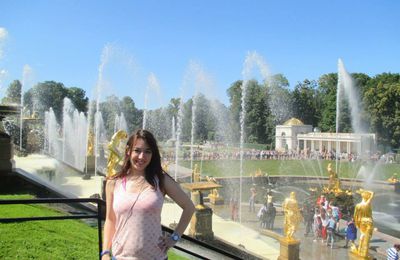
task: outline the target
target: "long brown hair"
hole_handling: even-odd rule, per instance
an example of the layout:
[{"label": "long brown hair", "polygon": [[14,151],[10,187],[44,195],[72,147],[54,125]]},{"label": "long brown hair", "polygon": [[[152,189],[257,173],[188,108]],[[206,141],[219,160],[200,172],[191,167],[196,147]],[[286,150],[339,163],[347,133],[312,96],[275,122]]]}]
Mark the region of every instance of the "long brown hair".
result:
[{"label": "long brown hair", "polygon": [[136,143],[136,140],[141,139],[145,141],[149,147],[152,153],[151,161],[145,170],[145,179],[153,188],[157,188],[157,183],[156,179],[158,178],[159,182],[159,186],[160,190],[164,192],[164,176],[164,172],[161,165],[161,158],[157,142],[155,138],[152,133],[147,130],[139,129],[132,134],[128,139],[126,148],[125,152],[125,156],[121,171],[112,177],[117,178],[127,176],[132,165],[130,159],[134,144]]}]

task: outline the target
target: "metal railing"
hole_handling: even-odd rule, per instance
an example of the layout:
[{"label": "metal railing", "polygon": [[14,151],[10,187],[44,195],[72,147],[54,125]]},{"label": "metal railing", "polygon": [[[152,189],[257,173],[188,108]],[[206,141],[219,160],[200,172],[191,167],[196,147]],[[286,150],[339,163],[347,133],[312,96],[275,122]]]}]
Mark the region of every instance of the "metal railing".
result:
[{"label": "metal railing", "polygon": [[[93,203],[97,204],[97,211],[95,214],[75,215],[44,216],[34,217],[22,217],[4,218],[0,218],[0,223],[14,223],[32,221],[66,220],[69,219],[97,219],[98,239],[99,259],[101,259],[100,254],[102,251],[102,222],[103,218],[102,213],[105,208],[105,203],[102,199],[95,198],[39,198],[37,199],[0,199],[0,205],[32,204],[70,204]],[[232,259],[243,259],[238,256],[204,242],[198,240],[186,235],[182,235],[182,238],[192,243],[223,255]],[[175,244],[174,248],[199,259],[210,259],[179,246]],[[167,233],[171,233],[174,231],[168,227],[162,226],[162,230]]]}]

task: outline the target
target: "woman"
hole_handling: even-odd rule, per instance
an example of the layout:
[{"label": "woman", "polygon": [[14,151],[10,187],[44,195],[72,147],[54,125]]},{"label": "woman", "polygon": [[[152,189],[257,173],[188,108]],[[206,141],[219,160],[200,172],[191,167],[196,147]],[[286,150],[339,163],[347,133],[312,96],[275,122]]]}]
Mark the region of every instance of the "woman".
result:
[{"label": "woman", "polygon": [[[103,251],[101,254],[102,260],[111,259],[111,255],[118,260],[149,259],[166,259],[168,249],[177,243],[190,221],[195,209],[191,200],[171,177],[162,170],[160,154],[155,138],[148,130],[138,130],[128,139],[122,170],[106,182],[106,204],[107,210],[104,231]],[[173,199],[183,210],[178,224],[172,236],[162,236],[161,223],[161,211],[165,194]]]}]

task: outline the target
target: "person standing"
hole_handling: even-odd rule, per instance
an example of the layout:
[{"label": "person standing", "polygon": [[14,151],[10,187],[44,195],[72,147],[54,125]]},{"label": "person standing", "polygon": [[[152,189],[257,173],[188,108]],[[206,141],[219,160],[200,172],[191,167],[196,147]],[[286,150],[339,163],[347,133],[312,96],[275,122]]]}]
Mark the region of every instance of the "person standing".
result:
[{"label": "person standing", "polygon": [[[137,130],[128,140],[125,152],[125,157],[121,171],[107,179],[106,190],[106,217],[104,228],[103,250],[101,254],[101,260],[108,260],[114,257],[119,260],[144,259],[152,259],[163,260],[167,258],[167,251],[177,243],[188,225],[195,210],[193,203],[175,180],[162,170],[160,155],[156,139],[148,130]],[[172,235],[163,236],[161,226],[161,211],[166,194],[183,209],[178,223]]]},{"label": "person standing", "polygon": [[260,227],[264,229],[267,228],[268,215],[267,208],[268,207],[267,203],[264,203],[257,214],[258,219],[259,217],[260,223]]},{"label": "person standing", "polygon": [[231,218],[231,220],[236,221],[238,220],[238,211],[239,203],[236,195],[235,194],[231,197],[230,202]]},{"label": "person standing", "polygon": [[276,208],[273,203],[274,202],[270,202],[268,205],[267,210],[267,218],[268,216],[267,222],[267,226],[266,228],[270,230],[273,230],[275,218],[276,216]]},{"label": "person standing", "polygon": [[322,233],[322,222],[320,214],[319,207],[317,207],[316,209],[315,207],[315,212],[313,218],[313,224],[314,234],[314,238],[313,242],[317,242],[318,240],[322,238],[321,231]]},{"label": "person standing", "polygon": [[351,220],[347,222],[346,233],[346,243],[344,247],[347,248],[348,246],[349,240],[351,243],[351,245],[353,245],[355,240],[356,240],[357,236],[357,229],[354,222],[353,218],[351,218]]},{"label": "person standing", "polygon": [[329,219],[326,212],[324,208],[321,208],[320,214],[321,222],[322,220],[321,234],[322,242],[326,242],[325,241],[327,237],[327,227]]},{"label": "person standing", "polygon": [[333,248],[334,240],[334,235],[336,228],[336,221],[333,215],[330,215],[327,226],[327,236],[326,245],[328,246],[330,242],[331,248]]},{"label": "person standing", "polygon": [[249,212],[255,212],[255,201],[257,193],[256,189],[253,185],[250,189],[249,207]]},{"label": "person standing", "polygon": [[314,210],[311,204],[307,203],[305,203],[302,210],[305,227],[305,231],[304,236],[308,236],[311,231],[312,233],[312,227],[314,220]]},{"label": "person standing", "polygon": [[399,260],[400,256],[399,255],[400,248],[400,244],[394,244],[394,246],[386,250],[387,256],[387,260]]}]

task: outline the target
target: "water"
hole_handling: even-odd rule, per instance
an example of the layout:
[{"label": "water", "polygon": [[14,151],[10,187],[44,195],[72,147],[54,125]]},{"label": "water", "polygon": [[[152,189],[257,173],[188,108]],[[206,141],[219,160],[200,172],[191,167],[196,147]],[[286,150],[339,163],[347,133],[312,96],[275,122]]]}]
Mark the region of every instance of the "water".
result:
[{"label": "water", "polygon": [[128,126],[125,117],[124,113],[119,114],[121,115],[116,115],[114,125],[114,129],[113,133],[115,133],[120,130],[122,130],[126,132],[127,133],[129,133]]},{"label": "water", "polygon": [[[360,100],[360,93],[358,93],[354,80],[351,76],[346,70],[343,62],[340,58],[338,61],[338,91],[337,103],[339,104],[340,99],[341,95],[338,95],[342,92],[339,90],[343,89],[345,97],[349,104],[351,117],[351,123],[354,133],[366,133],[367,131],[361,122],[361,118],[360,116],[363,109],[362,108]],[[337,118],[339,115],[339,108],[337,105]],[[338,125],[338,120],[337,123]]]},{"label": "water", "polygon": [[[24,65],[23,72],[21,87],[21,93],[25,93],[23,91],[23,90],[28,88],[28,83],[29,83],[33,72],[32,68],[28,65]],[[20,116],[20,126],[19,141],[20,145],[19,148],[21,152],[22,150],[22,135],[23,127],[24,107],[24,99],[22,94],[21,95],[21,99],[20,103],[21,107]],[[35,111],[31,111],[32,113]]]},{"label": "water", "polygon": [[175,164],[174,175],[174,179],[177,180],[178,172],[179,155],[181,138],[182,129],[183,113],[183,103],[182,99],[181,99],[178,112],[177,125],[176,139],[175,146]]},{"label": "water", "polygon": [[[102,118],[100,110],[101,95],[103,91],[105,83],[104,84],[103,75],[105,67],[109,61],[111,55],[112,47],[111,45],[106,45],[103,49],[102,53],[101,58],[100,64],[98,68],[98,77],[95,89],[95,94],[96,98],[95,99],[96,108],[94,112],[94,125],[93,129],[94,135],[94,143],[95,165],[95,176],[100,168],[101,163],[100,152],[101,144],[100,140],[102,133],[101,131],[104,129],[104,123],[102,122]],[[89,135],[89,132],[86,134]]]},{"label": "water", "polygon": [[[148,126],[148,115],[149,97],[150,93],[152,97],[158,97],[158,101],[160,104],[162,103],[161,98],[160,85],[155,74],[151,73],[148,78],[148,84],[147,84],[145,96],[144,100],[143,119],[142,129],[151,129],[152,127],[153,126]],[[153,106],[155,102],[157,104],[156,100],[152,100]]]},{"label": "water", "polygon": [[83,172],[85,167],[87,146],[88,140],[88,122],[83,112],[80,112],[75,108],[70,99],[66,98],[64,100],[63,113],[62,136],[63,150],[62,157],[62,161]]},{"label": "water", "polygon": [[[244,138],[246,133],[245,132],[246,105],[246,98],[248,81],[253,78],[250,78],[253,76],[252,71],[255,66],[260,70],[263,79],[267,80],[270,75],[267,67],[262,57],[255,52],[250,52],[247,56],[244,63],[244,67],[242,72],[243,82],[241,88],[242,92],[241,101],[240,126],[240,171],[239,204],[239,209],[241,209],[242,198],[242,188],[243,168]],[[239,222],[242,222],[241,216],[242,216],[241,210],[239,212]]]},{"label": "water", "polygon": [[80,112],[75,108],[70,99],[64,98],[62,124],[58,123],[52,107],[49,111],[45,112],[45,141],[44,148],[47,153],[53,157],[71,166],[80,171],[84,171],[86,158],[87,145],[88,141],[87,137],[88,127],[88,121],[83,112]]}]

